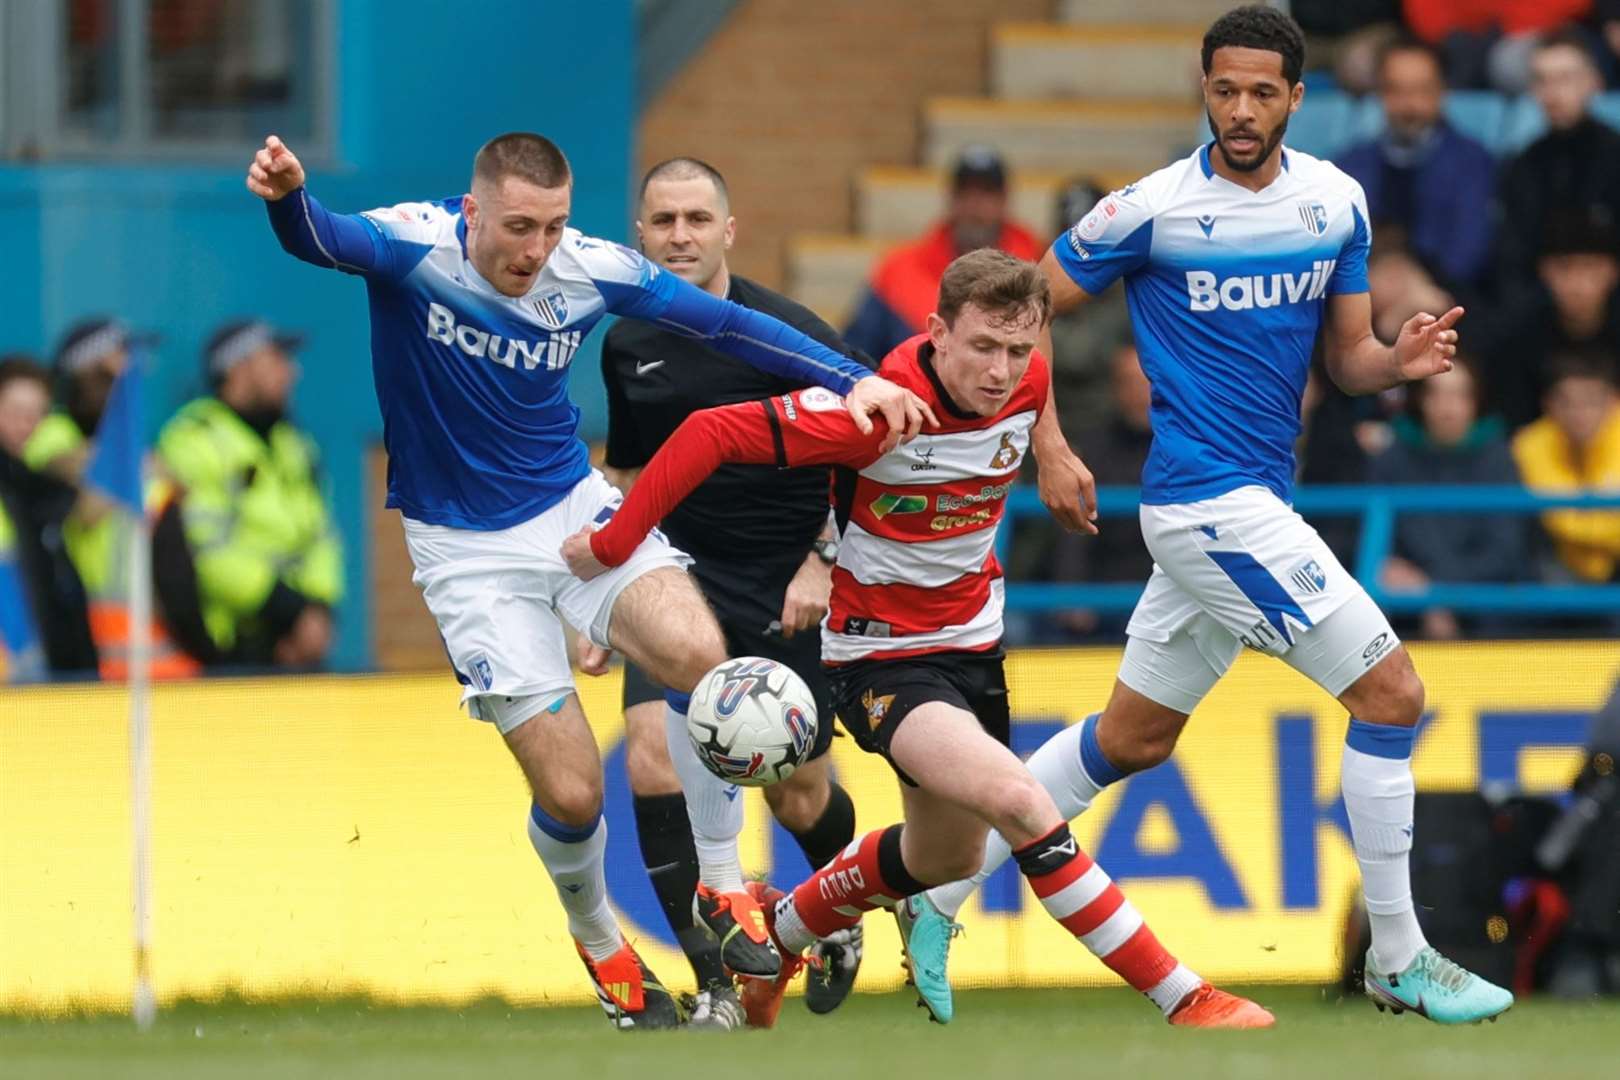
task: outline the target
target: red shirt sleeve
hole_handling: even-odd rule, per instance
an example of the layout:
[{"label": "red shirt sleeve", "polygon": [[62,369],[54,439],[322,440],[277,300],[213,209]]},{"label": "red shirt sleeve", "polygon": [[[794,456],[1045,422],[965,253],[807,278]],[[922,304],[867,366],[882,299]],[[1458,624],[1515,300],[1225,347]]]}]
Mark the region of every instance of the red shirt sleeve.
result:
[{"label": "red shirt sleeve", "polygon": [[887,427],[881,418],[874,418],[874,432],[861,436],[841,397],[823,388],[814,387],[781,397],[702,410],[688,417],[639,474],[630,493],[608,523],[590,537],[591,552],[606,566],[622,565],[652,529],[722,463],[776,464],[780,467],[840,464],[863,466],[876,459]]}]

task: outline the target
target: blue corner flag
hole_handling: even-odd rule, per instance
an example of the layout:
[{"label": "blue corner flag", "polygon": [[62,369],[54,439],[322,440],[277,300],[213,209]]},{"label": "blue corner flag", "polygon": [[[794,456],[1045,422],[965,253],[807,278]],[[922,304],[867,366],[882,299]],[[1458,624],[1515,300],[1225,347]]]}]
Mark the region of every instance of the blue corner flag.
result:
[{"label": "blue corner flag", "polygon": [[95,436],[93,450],[84,475],[86,481],[133,513],[140,514],[144,508],[141,464],[144,452],[142,433],[142,391],[144,350],[133,349],[123,372],[114,383]]}]

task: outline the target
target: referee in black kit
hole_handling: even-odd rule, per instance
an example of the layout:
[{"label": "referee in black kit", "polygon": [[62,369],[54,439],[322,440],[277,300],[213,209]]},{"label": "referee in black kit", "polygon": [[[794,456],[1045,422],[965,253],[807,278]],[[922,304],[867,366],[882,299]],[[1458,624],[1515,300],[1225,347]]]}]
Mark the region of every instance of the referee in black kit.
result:
[{"label": "referee in black kit", "polygon": [[[694,557],[694,577],[720,620],[731,656],[756,655],[782,661],[802,677],[815,695],[819,724],[812,760],[787,780],[763,789],[771,811],[795,837],[812,867],[820,868],[854,839],[854,809],[849,795],[831,780],[826,753],[833,734],[833,712],[820,663],[820,621],[826,611],[837,545],[828,522],[828,469],[780,469],[767,465],[726,465],[704,482],[661,523],[672,544]],[[605,475],[626,491],[641,468],[688,415],[700,409],[776,396],[802,388],[727,357],[699,341],[655,329],[648,323],[622,319],[608,331],[601,355],[609,409]],[[743,1012],[722,967],[718,945],[693,923],[691,905],[698,878],[697,854],[681,785],[667,748],[664,690],[627,661],[625,679],[626,758],[642,854],[663,909],[693,968],[700,991],[692,1023],[719,1028],[741,1027]],[[801,305],[752,281],[731,274],[725,258],[736,232],[725,181],[714,167],[693,158],[674,158],[654,166],[642,181],[636,225],[643,252],[651,262],[716,296],[774,316],[822,343],[874,367],[871,359],[849,349],[832,328]],[[862,955],[859,924],[845,939],[817,942],[821,965],[812,968],[805,1001],[813,1012],[830,1012],[848,995]]]}]

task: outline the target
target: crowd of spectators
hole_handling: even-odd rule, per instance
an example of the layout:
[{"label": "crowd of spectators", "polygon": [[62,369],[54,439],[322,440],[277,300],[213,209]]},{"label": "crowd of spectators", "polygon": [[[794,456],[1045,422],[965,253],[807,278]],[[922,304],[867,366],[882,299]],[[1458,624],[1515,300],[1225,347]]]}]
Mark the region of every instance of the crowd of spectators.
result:
[{"label": "crowd of spectators", "polygon": [[153,678],[180,678],[212,670],[315,669],[325,662],[332,640],[332,611],[342,592],[340,551],[321,483],[315,444],[288,418],[299,341],[254,320],[222,325],[202,351],[203,392],[164,425],[145,471],[144,516],[130,513],[85,480],[115,383],[153,342],[112,318],[81,321],[63,336],[48,367],[22,354],[0,359],[0,659],[0,679],[120,679],[127,676],[133,637],[133,548],[138,528],[150,536],[154,611],[148,630]]}]

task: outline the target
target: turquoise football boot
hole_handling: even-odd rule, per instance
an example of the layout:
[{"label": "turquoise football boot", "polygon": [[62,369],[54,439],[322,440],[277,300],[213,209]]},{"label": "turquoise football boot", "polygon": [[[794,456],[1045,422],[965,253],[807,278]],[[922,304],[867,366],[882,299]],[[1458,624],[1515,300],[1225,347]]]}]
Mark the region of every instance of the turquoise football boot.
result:
[{"label": "turquoise football boot", "polygon": [[1478,1023],[1487,1019],[1493,1021],[1515,1003],[1512,993],[1470,972],[1446,958],[1433,948],[1426,946],[1406,969],[1398,974],[1383,974],[1376,971],[1371,950],[1367,953],[1364,983],[1365,992],[1381,1012],[1387,1007],[1397,1015],[1407,1010],[1440,1024]]},{"label": "turquoise football boot", "polygon": [[912,982],[918,992],[921,1005],[927,1008],[933,1021],[943,1024],[950,1022],[953,1015],[952,991],[948,978],[948,959],[952,939],[962,931],[962,926],[944,916],[923,893],[906,899],[894,908]]}]

